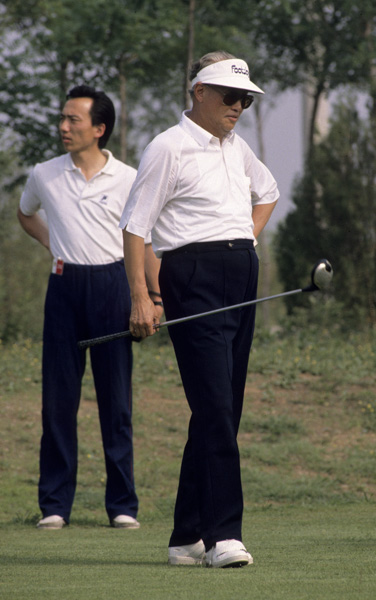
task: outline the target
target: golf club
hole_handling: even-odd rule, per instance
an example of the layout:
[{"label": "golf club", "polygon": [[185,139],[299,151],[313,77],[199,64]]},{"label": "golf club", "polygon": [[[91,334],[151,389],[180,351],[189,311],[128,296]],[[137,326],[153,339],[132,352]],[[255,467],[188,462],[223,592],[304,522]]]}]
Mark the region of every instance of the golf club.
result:
[{"label": "golf club", "polygon": [[[171,326],[199,318],[216,314],[230,310],[240,308],[282,297],[293,295],[302,292],[309,292],[319,290],[325,291],[329,286],[333,276],[333,268],[327,259],[320,259],[313,268],[311,274],[311,284],[305,288],[301,288],[258,299],[216,309],[164,322],[154,325],[154,329],[159,329],[165,326]],[[83,349],[85,348],[132,335],[129,330],[91,339],[79,341],[78,346]]]}]

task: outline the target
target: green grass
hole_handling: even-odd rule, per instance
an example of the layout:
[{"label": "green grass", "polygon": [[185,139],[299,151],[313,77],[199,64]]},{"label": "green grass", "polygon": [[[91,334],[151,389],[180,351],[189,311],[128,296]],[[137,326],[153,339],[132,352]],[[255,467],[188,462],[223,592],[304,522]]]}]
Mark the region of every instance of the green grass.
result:
[{"label": "green grass", "polygon": [[85,376],[79,418],[79,463],[78,484],[70,527],[58,532],[37,531],[35,525],[39,517],[37,501],[38,457],[40,434],[40,345],[27,340],[0,347],[0,598],[5,600],[40,599],[94,599],[160,600],[253,598],[257,600],[362,599],[376,598],[376,525],[375,521],[376,487],[375,449],[376,437],[376,400],[375,395],[376,337],[374,333],[340,337],[322,329],[320,333],[296,331],[294,335],[260,336],[255,342],[250,362],[243,418],[239,435],[245,504],[243,536],[256,561],[252,567],[239,570],[212,570],[200,568],[168,568],[166,559],[179,467],[189,416],[172,348],[153,339],[135,345],[134,400],[135,472],[140,505],[141,530],[120,531],[109,528],[104,508],[105,473],[94,389],[89,369]]},{"label": "green grass", "polygon": [[170,522],[156,520],[146,523],[137,531],[111,530],[108,526],[86,527],[76,525],[59,532],[38,531],[25,525],[3,526],[0,530],[1,565],[0,596],[5,600],[64,600],[71,598],[78,600],[126,599],[131,600],[232,600],[236,598],[250,598],[254,600],[303,599],[373,600],[376,592],[375,571],[376,538],[374,528],[374,506],[365,504],[360,506],[324,507],[283,507],[246,511],[244,522],[244,540],[255,556],[254,566],[232,570],[212,570],[201,567],[167,567],[166,562],[166,547]]}]

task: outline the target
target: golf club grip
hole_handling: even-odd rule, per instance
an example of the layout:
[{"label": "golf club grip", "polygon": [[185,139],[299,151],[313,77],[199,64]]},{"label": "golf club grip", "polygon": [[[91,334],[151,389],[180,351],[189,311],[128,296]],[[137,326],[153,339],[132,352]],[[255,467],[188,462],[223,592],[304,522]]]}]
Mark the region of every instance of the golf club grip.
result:
[{"label": "golf club grip", "polygon": [[119,332],[91,339],[79,341],[77,346],[82,349],[93,346],[103,343],[130,336],[132,332],[128,331]]},{"label": "golf club grip", "polygon": [[[91,347],[100,344],[122,338],[132,336],[130,329],[126,331],[120,332],[86,340],[78,341],[78,347],[82,349],[86,349],[87,347]],[[159,329],[164,326],[170,324],[167,322],[163,322],[152,326]],[[140,341],[142,338],[132,338],[136,341]]]}]

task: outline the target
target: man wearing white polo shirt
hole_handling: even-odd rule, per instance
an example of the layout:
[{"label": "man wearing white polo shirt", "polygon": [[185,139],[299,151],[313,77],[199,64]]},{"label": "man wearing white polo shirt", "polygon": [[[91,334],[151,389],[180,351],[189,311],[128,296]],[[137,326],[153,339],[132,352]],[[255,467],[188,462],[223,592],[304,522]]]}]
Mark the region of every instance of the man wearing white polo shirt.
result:
[{"label": "man wearing white polo shirt", "polygon": [[[227,53],[213,52],[205,56],[192,66],[191,77],[192,109],[183,113],[180,123],[156,137],[145,150],[120,224],[124,231],[125,263],[132,296],[130,327],[134,335],[143,337],[154,334],[154,307],[150,300],[142,266],[144,240],[151,232],[154,251],[161,258],[160,285],[167,321],[251,300],[256,297],[258,262],[254,247],[255,240],[269,219],[279,195],[276,183],[269,171],[256,157],[246,142],[234,133],[233,129],[241,114],[253,101],[252,93],[263,94],[262,90],[250,80],[247,63]],[[249,354],[253,335],[255,313],[254,305],[244,309],[225,312],[170,327],[169,331],[174,347],[187,399],[192,413],[187,444],[184,451],[175,510],[174,527],[169,544],[169,564],[187,565],[205,562],[209,567],[236,567],[251,564],[253,559],[242,543],[242,520],[243,502],[237,434],[241,415]]]},{"label": "man wearing white polo shirt", "polygon": [[[112,101],[104,93],[87,86],[77,86],[70,91],[61,114],[60,131],[63,144],[68,153],[35,166],[28,180],[21,198],[18,216],[21,224],[27,233],[38,240],[51,254],[54,260],[46,297],[43,342],[43,372],[42,411],[43,431],[40,454],[39,504],[43,517],[37,526],[44,529],[60,529],[69,522],[76,487],[77,465],[77,414],[86,359],[85,350],[78,349],[77,342],[82,339],[127,329],[130,315],[130,294],[124,267],[122,236],[117,224],[137,171],[115,159],[105,147],[114,126],[115,113]],[[107,475],[105,503],[111,526],[134,529],[140,527],[137,519],[138,501],[135,490],[133,468],[131,371],[132,367],[131,341],[125,338],[91,349],[91,363],[96,391]],[[147,261],[157,261],[149,243],[146,247]],[[159,291],[156,277],[150,279],[151,289]],[[37,213],[44,208],[47,223]],[[155,306],[156,314],[161,315],[161,307]]]}]

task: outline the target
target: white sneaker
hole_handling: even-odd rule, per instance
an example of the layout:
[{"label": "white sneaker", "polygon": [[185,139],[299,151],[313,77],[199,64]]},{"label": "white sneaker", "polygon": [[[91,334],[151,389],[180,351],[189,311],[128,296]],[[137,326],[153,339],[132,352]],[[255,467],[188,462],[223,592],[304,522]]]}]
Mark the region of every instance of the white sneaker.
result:
[{"label": "white sneaker", "polygon": [[207,567],[221,568],[228,567],[241,567],[253,563],[253,559],[241,542],[237,540],[232,539],[217,542],[213,547],[213,548],[206,553],[205,563]]},{"label": "white sneaker", "polygon": [[201,565],[205,556],[205,546],[202,540],[200,540],[196,543],[182,546],[169,547],[168,552],[168,565]]},{"label": "white sneaker", "polygon": [[134,518],[128,515],[118,515],[118,516],[111,520],[111,526],[117,528],[137,529],[140,527],[140,523]]},{"label": "white sneaker", "polygon": [[56,530],[61,529],[67,524],[63,518],[61,516],[57,515],[51,515],[40,520],[37,525],[37,528],[44,529]]}]

